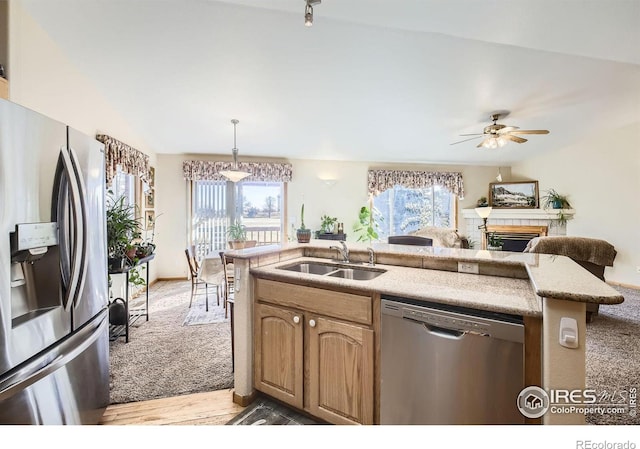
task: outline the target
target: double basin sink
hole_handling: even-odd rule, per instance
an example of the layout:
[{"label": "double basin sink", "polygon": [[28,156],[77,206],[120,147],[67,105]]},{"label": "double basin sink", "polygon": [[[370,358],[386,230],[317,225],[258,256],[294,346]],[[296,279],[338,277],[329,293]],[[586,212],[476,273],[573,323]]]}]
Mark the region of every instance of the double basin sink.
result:
[{"label": "double basin sink", "polygon": [[280,267],[280,269],[296,272],[354,280],[372,280],[387,271],[370,267],[365,267],[356,263],[335,262],[331,263],[327,262],[306,261]]}]

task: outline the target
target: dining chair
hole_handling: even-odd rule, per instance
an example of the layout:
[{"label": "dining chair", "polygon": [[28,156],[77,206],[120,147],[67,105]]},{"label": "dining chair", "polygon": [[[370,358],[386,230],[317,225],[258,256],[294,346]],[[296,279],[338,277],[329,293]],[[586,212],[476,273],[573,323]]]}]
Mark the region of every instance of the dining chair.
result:
[{"label": "dining chair", "polygon": [[388,236],[388,244],[398,244],[420,246],[432,246],[433,239],[425,237],[416,236],[408,235],[399,235],[395,236]]},{"label": "dining chair", "polygon": [[195,246],[193,245],[185,249],[185,253],[187,260],[188,264],[191,283],[191,295],[190,299],[189,308],[192,306],[193,299],[197,291],[198,286],[204,284],[205,288],[205,298],[206,310],[208,313],[208,283],[200,278],[200,267],[196,257]]},{"label": "dining chair", "polygon": [[234,291],[234,266],[232,261],[225,255],[224,251],[220,251],[219,253],[224,273],[224,298],[225,318],[227,318],[228,312],[228,306],[231,295],[233,295]]}]

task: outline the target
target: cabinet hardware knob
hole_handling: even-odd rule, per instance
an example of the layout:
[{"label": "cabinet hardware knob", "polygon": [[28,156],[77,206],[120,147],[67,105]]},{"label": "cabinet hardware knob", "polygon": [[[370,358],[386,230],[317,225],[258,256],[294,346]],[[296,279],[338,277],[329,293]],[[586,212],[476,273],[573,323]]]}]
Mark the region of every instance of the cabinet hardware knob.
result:
[{"label": "cabinet hardware knob", "polygon": [[294,316],[293,318],[293,322],[296,324],[298,324],[300,321],[300,317],[298,316]]},{"label": "cabinet hardware knob", "polygon": [[316,324],[315,320],[311,319],[313,320],[309,320],[309,324],[311,328],[312,326],[312,328],[316,326]]}]

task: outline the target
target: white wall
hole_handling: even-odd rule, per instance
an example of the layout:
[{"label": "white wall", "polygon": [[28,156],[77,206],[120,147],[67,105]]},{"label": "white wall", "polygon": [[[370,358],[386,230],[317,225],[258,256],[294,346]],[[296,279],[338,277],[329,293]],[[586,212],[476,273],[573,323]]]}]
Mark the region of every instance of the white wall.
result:
[{"label": "white wall", "polygon": [[640,199],[640,122],[596,137],[585,135],[584,140],[568,147],[530,159],[512,167],[513,176],[522,176],[538,180],[541,194],[547,189],[554,188],[560,193],[569,195],[569,199],[576,212],[574,219],[567,223],[567,235],[588,237],[606,240],[614,246],[618,252],[612,268],[605,268],[605,278],[609,281],[640,286],[640,275],[635,268],[640,266]]},{"label": "white wall", "polygon": [[[287,161],[292,164],[293,179],[288,185],[286,220],[292,219],[296,229],[300,223],[300,209],[304,196],[305,210],[305,225],[314,231],[320,228],[320,217],[325,214],[337,217],[344,225],[348,241],[356,241],[351,227],[357,221],[359,208],[367,204],[367,169],[372,168],[387,168],[462,172],[466,191],[465,199],[459,202],[459,209],[473,207],[479,197],[488,195],[488,185],[495,180],[498,167],[418,165],[380,164],[369,162],[324,161],[296,159]],[[186,278],[188,271],[184,254],[189,227],[187,221],[188,208],[187,183],[183,178],[182,162],[186,160],[231,160],[230,155],[172,155],[158,154],[156,172],[156,214],[161,214],[156,225],[156,240],[159,249],[155,262],[158,278]],[[508,180],[510,170],[503,167],[501,171],[504,178]],[[335,179],[335,184],[329,187],[322,179]],[[466,229],[459,212],[459,229]],[[240,159],[247,161],[259,160],[245,157]],[[290,221],[286,230],[292,229]]]},{"label": "white wall", "polygon": [[[132,130],[128,124],[103,96],[74,65],[33,19],[24,11],[19,1],[12,1],[9,6],[9,58],[11,70],[10,79],[10,100],[62,122],[88,135],[107,134],[126,143],[150,156],[151,165],[155,165],[155,154]],[[154,262],[150,262],[150,281],[157,277]]]}]

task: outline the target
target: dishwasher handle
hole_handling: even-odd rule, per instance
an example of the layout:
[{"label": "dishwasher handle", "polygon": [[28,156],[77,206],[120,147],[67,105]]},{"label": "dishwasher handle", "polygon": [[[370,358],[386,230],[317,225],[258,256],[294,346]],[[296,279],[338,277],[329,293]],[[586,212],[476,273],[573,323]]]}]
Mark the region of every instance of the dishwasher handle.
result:
[{"label": "dishwasher handle", "polygon": [[426,323],[425,322],[406,317],[403,317],[404,320],[410,321],[423,326],[427,332],[432,335],[444,338],[452,339],[457,340],[461,340],[468,332],[458,330],[450,329]]}]

